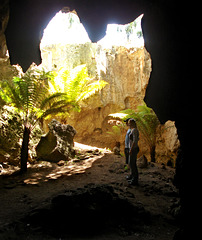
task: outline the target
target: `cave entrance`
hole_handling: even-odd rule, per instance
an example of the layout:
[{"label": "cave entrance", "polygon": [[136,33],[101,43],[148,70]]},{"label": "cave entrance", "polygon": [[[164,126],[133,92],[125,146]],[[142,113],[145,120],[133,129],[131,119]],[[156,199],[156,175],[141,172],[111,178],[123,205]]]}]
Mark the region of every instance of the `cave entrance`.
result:
[{"label": "cave entrance", "polygon": [[[60,11],[53,17],[44,30],[42,39],[40,45],[41,54],[42,62],[43,67],[47,70],[57,70],[64,65],[68,65],[70,69],[80,64],[86,64],[89,55],[90,49],[87,50],[87,46],[92,43],[88,35],[75,10],[70,12],[64,8]],[[101,46],[104,49],[112,49],[113,46],[123,46],[129,49],[132,48],[140,48],[144,47],[144,40],[141,25],[143,14],[136,19],[130,23],[124,25],[120,24],[108,24],[105,37],[98,41],[97,45]],[[77,58],[77,63],[75,63],[75,58]],[[70,48],[73,44],[75,47]],[[95,56],[90,56],[93,58]],[[85,55],[87,56],[80,56]]]},{"label": "cave entrance", "polygon": [[42,62],[43,67],[47,70],[57,70],[61,67],[65,65],[69,65],[71,61],[72,55],[75,54],[70,51],[68,55],[68,45],[76,45],[83,44],[91,42],[91,41],[85,29],[80,21],[78,16],[77,16],[76,12],[66,12],[62,10],[55,15],[44,30],[42,39],[40,45],[41,54]]},{"label": "cave entrance", "polygon": [[[121,143],[121,151],[123,153],[125,133],[125,129],[118,135],[109,136],[108,132],[113,132],[108,124],[109,114],[118,112],[122,110],[131,109],[135,110],[139,106],[143,104],[146,90],[152,69],[152,61],[149,53],[144,46],[144,39],[141,26],[142,14],[132,22],[125,24],[120,24],[112,23],[107,25],[106,31],[106,35],[96,43],[92,43],[84,27],[75,11],[70,12],[63,9],[55,15],[44,30],[43,36],[40,46],[42,58],[42,66],[49,71],[58,71],[64,67],[70,71],[76,67],[85,64],[88,71],[88,75],[93,79],[106,81],[109,84],[93,98],[81,106],[81,112],[77,113],[71,113],[71,116],[65,117],[61,122],[75,126],[77,133],[75,137],[75,141],[93,146],[104,148],[105,147],[113,149],[116,141]],[[174,166],[179,144],[176,128],[174,123],[169,122],[162,126],[156,129],[155,137],[151,136],[152,139],[156,139],[158,143],[155,148],[156,154],[156,161],[167,164],[168,160]],[[150,149],[146,141],[143,136],[139,141],[140,151],[139,156],[144,155],[150,160]]]}]

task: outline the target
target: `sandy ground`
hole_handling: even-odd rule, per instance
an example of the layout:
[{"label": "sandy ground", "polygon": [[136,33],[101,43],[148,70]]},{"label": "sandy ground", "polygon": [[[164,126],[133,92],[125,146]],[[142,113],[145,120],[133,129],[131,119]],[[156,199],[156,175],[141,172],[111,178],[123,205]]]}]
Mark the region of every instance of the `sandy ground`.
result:
[{"label": "sandy ground", "polygon": [[[124,166],[125,161],[123,156],[118,156],[105,149],[98,149],[79,144],[75,144],[78,154],[77,158],[67,163],[61,163],[62,167],[57,164],[46,162],[38,162],[29,166],[27,174],[21,175],[16,174],[8,175],[9,172],[2,172],[0,178],[0,239],[4,240],[11,239],[92,239],[124,239],[128,240],[132,239],[147,240],[171,240],[178,227],[174,219],[169,212],[170,206],[178,201],[178,193],[172,182],[174,175],[174,169],[157,164],[149,164],[147,168],[139,169],[139,186],[130,186],[125,177],[130,173]],[[113,232],[100,234],[96,236],[87,237],[81,237],[62,238],[50,236],[42,233],[24,232],[24,228],[20,224],[22,219],[35,209],[42,208],[51,202],[53,198],[66,192],[85,188],[90,186],[103,185],[112,186],[116,194],[127,200],[132,204],[137,206],[137,204],[141,206],[150,213],[151,219],[150,224],[143,225],[137,231],[124,234],[114,233]]]}]

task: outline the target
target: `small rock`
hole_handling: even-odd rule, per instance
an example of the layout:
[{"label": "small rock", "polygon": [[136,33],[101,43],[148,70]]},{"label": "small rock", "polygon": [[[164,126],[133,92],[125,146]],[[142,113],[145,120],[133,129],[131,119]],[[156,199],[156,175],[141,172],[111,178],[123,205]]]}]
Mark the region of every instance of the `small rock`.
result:
[{"label": "small rock", "polygon": [[164,169],[165,171],[166,167],[164,163],[162,163],[161,169]]},{"label": "small rock", "polygon": [[65,165],[65,161],[63,160],[60,161],[56,164],[59,166],[64,166]]},{"label": "small rock", "polygon": [[115,155],[120,155],[120,148],[116,146],[116,147],[113,148],[113,151]]}]

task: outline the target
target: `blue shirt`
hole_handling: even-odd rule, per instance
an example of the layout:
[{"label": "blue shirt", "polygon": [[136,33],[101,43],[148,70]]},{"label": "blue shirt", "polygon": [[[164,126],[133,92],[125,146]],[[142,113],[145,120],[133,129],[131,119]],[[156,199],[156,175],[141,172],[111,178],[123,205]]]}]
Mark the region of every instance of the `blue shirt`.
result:
[{"label": "blue shirt", "polygon": [[130,148],[129,145],[130,141],[129,136],[131,132],[131,129],[128,129],[125,137],[125,148]]}]

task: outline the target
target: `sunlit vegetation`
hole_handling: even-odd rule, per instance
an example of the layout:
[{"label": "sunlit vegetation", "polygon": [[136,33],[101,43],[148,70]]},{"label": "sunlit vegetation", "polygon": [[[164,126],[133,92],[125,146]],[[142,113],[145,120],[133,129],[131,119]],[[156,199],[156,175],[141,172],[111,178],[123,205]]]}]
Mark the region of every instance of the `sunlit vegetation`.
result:
[{"label": "sunlit vegetation", "polygon": [[108,124],[112,126],[111,129],[111,131],[108,131],[107,134],[110,135],[113,139],[115,143],[115,146],[119,146],[121,141],[121,136],[126,133],[127,129],[127,128],[124,122],[116,119],[110,119],[108,122]]},{"label": "sunlit vegetation", "polygon": [[145,143],[149,146],[151,159],[152,162],[155,162],[155,154],[156,136],[156,132],[157,128],[160,124],[159,120],[153,109],[146,106],[146,103],[142,105],[138,106],[136,110],[128,109],[122,111],[118,113],[110,114],[111,117],[116,118],[123,120],[127,119],[128,118],[132,118],[136,120],[138,128],[141,133],[141,134],[144,139]]},{"label": "sunlit vegetation", "polygon": [[67,104],[69,104],[70,108],[69,110],[75,110],[80,111],[81,109],[81,103],[88,98],[93,95],[98,91],[105,87],[107,84],[107,82],[100,80],[95,81],[95,80],[89,77],[88,72],[86,65],[82,65],[75,67],[73,70],[69,71],[69,70],[65,68],[61,68],[58,72],[52,72],[53,76],[53,77],[49,83],[49,91],[53,94],[58,92],[65,93],[65,94],[64,98]]},{"label": "sunlit vegetation", "polygon": [[[14,77],[11,81],[5,80],[0,83],[0,93],[1,105],[5,110],[1,114],[1,118],[0,131],[3,133],[0,137],[1,138],[0,143],[4,142],[4,138],[8,138],[7,134],[12,134],[8,130],[8,126],[11,126],[10,122],[14,121],[15,123],[13,126],[19,129],[19,135],[15,136],[23,139],[21,146],[21,153],[20,157],[21,165],[21,171],[24,172],[27,170],[27,165],[28,155],[30,136],[37,125],[38,126],[47,117],[54,114],[65,113],[69,114],[74,110],[79,111],[81,102],[96,93],[96,91],[101,90],[107,83],[103,81],[94,81],[88,77],[87,68],[83,65],[71,71],[68,71],[64,68],[57,72],[47,72],[30,68],[22,77]],[[12,107],[12,116],[9,116],[11,112],[7,111],[5,115],[6,107]]]}]

